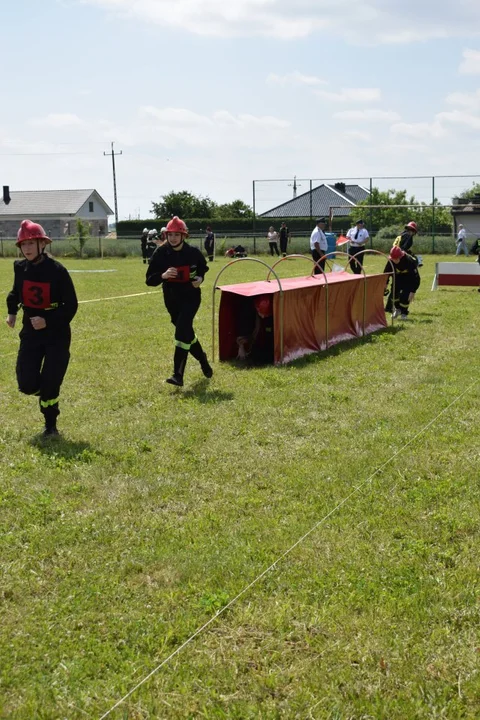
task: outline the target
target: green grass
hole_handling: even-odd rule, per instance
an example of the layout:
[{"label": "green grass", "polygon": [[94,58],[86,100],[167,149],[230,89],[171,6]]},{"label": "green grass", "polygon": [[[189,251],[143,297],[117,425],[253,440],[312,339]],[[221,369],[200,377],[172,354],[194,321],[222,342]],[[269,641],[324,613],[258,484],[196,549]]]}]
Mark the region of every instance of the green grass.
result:
[{"label": "green grass", "polygon": [[[216,362],[214,379],[205,382],[195,361],[189,360],[184,390],[172,389],[163,382],[170,373],[173,335],[160,293],[82,304],[73,323],[72,361],[62,389],[60,425],[64,440],[42,444],[35,438],[42,425],[35,400],[19,394],[15,386],[16,331],[2,330],[0,352],[0,443],[0,718],[98,718],[357,487],[362,487],[258,583],[109,716],[113,718],[326,718],[332,719],[478,718],[480,705],[479,654],[480,591],[478,549],[480,538],[478,332],[479,295],[473,288],[430,291],[434,260],[428,257],[409,323],[280,368],[242,369]],[[144,292],[144,266],[137,260],[64,261],[69,269],[116,269],[111,273],[72,274],[81,301]],[[212,283],[221,261],[206,278],[196,330],[208,351],[210,344]],[[263,271],[253,264],[234,268],[221,277],[224,283],[263,277]],[[12,279],[11,259],[0,261],[0,290],[7,293]],[[398,455],[367,483],[373,472],[398,451]],[[435,423],[404,447],[436,417]]]}]

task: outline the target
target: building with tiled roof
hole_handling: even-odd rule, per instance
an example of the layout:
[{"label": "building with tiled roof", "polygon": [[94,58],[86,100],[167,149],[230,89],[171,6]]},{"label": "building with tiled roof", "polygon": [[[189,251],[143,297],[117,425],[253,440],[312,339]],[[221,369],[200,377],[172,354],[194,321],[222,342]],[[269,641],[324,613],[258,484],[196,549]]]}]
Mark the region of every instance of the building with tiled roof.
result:
[{"label": "building with tiled roof", "polygon": [[[351,208],[355,208],[359,202],[366,200],[369,196],[369,189],[359,185],[347,185],[343,183],[336,183],[335,185],[323,184],[299,196],[281,204],[263,213],[259,217],[271,218],[320,217],[329,217],[331,207],[333,217],[348,217]],[[334,207],[336,206],[348,206],[346,207]]]},{"label": "building with tiled roof", "polygon": [[108,231],[108,217],[114,214],[112,210],[95,189],[75,190],[7,191],[7,201],[9,196],[10,202],[5,203],[5,198],[0,198],[0,233],[3,238],[15,237],[21,221],[28,218],[41,224],[50,237],[60,239],[76,232],[76,220],[80,218],[89,223],[92,235],[106,235]]}]

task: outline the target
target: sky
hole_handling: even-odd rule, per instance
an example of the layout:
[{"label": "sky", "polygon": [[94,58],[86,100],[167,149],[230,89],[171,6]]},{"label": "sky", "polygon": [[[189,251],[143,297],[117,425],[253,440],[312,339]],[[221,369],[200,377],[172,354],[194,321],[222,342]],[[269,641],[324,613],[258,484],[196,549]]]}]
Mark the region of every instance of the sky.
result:
[{"label": "sky", "polygon": [[[222,203],[239,198],[252,205],[254,180],[257,213],[292,198],[294,176],[298,177],[298,194],[309,189],[308,178],[323,182],[357,177],[359,184],[368,184],[368,178],[407,176],[411,179],[375,180],[374,186],[404,189],[427,203],[432,197],[432,175],[436,175],[435,196],[444,204],[480,177],[480,117],[480,0],[296,0],[109,0],[17,0],[2,6],[2,80],[0,86],[0,184],[15,190],[96,188],[113,209],[111,146],[114,142],[116,169],[119,219],[150,217],[153,202],[169,191],[186,190]],[[444,175],[469,176],[460,178],[440,178]]]}]

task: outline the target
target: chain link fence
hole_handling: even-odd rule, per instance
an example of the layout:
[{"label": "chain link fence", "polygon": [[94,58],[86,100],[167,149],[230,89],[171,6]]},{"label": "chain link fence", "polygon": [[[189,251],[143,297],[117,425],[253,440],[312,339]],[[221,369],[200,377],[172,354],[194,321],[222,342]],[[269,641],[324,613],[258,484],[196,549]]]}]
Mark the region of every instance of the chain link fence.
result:
[{"label": "chain link fence", "polygon": [[[136,237],[108,238],[100,237],[89,239],[81,250],[76,243],[64,238],[58,240],[54,238],[52,243],[48,248],[48,252],[55,257],[85,259],[91,258],[132,257],[141,257],[140,239]],[[228,249],[241,244],[249,255],[266,255],[270,253],[267,237],[262,234],[229,233],[216,235],[215,255],[222,258]],[[433,237],[419,235],[414,237],[414,250],[422,254],[454,254],[456,249],[455,239],[452,234],[438,234]],[[292,233],[288,247],[288,253],[310,254],[310,233],[300,233]],[[387,237],[380,232],[371,237],[368,247],[384,252],[388,252],[396,235],[392,233]],[[0,238],[0,258],[20,258],[21,254],[16,246],[14,238]],[[203,251],[204,234],[189,236],[188,242]]]}]

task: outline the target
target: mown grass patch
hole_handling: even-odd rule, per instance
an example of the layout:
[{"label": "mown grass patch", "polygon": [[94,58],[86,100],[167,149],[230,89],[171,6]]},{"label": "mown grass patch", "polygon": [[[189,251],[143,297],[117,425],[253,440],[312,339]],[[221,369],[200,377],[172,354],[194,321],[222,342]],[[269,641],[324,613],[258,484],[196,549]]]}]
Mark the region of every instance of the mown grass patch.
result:
[{"label": "mown grass patch", "polygon": [[[173,332],[159,293],[81,304],[73,325],[72,361],[62,390],[61,442],[42,443],[35,437],[42,424],[34,399],[19,395],[14,383],[16,333],[2,329],[0,379],[1,426],[0,487],[1,624],[0,629],[0,715],[17,718],[99,717],[358,486],[358,492],[202,634],[110,716],[114,717],[211,718],[477,718],[480,699],[478,668],[479,575],[478,568],[479,515],[478,384],[478,314],[480,295],[473,289],[430,290],[435,259],[425,257],[421,286],[408,323],[279,368],[242,369],[216,362],[214,379],[205,382],[196,363],[189,361],[184,390],[171,390],[163,381],[171,372]],[[73,269],[110,268],[113,274],[72,274],[81,301],[147,292],[139,260],[65,261]],[[223,265],[216,261],[206,280],[196,333],[209,349],[212,275]],[[254,263],[235,267],[223,282],[260,277]],[[11,260],[0,262],[0,290],[7,292],[11,283]],[[397,452],[397,456],[367,483],[368,478]]]}]

